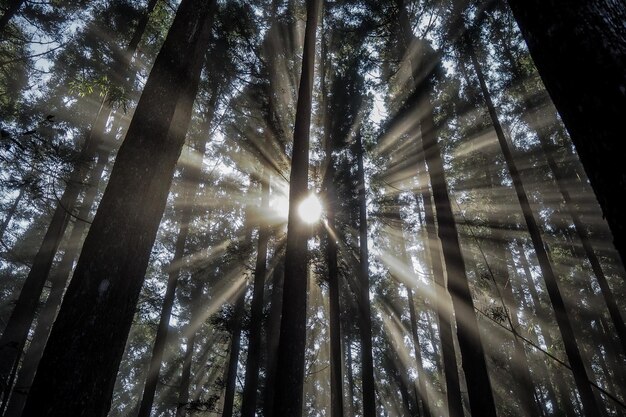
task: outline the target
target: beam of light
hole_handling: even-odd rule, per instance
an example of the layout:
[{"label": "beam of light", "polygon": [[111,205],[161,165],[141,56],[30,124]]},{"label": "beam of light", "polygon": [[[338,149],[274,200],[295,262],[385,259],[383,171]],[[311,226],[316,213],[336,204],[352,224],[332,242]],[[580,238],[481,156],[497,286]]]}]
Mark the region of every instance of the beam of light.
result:
[{"label": "beam of light", "polygon": [[319,199],[314,194],[310,194],[306,199],[302,201],[298,207],[298,213],[302,221],[306,223],[311,224],[318,222],[320,220],[322,212],[322,205]]},{"label": "beam of light", "polygon": [[269,204],[271,213],[278,217],[282,220],[287,220],[289,211],[289,202],[288,198],[284,195],[278,195],[271,198]]}]

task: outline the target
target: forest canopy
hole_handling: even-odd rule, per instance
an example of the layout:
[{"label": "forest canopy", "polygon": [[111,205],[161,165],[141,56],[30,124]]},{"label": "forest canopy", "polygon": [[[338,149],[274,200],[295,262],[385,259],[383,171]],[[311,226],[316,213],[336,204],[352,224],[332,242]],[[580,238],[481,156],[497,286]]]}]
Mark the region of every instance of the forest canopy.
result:
[{"label": "forest canopy", "polygon": [[363,417],[626,416],[626,198],[626,26],[626,4],[605,0],[258,0],[114,0],[46,1],[0,0],[0,417],[84,416]]}]

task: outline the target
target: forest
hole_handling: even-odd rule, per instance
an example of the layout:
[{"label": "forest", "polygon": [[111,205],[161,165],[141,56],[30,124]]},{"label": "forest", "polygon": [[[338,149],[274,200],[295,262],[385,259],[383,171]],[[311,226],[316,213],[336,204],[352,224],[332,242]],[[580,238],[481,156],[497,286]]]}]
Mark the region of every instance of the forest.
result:
[{"label": "forest", "polygon": [[614,417],[626,415],[626,5],[617,0],[0,0],[0,417],[466,417]]}]

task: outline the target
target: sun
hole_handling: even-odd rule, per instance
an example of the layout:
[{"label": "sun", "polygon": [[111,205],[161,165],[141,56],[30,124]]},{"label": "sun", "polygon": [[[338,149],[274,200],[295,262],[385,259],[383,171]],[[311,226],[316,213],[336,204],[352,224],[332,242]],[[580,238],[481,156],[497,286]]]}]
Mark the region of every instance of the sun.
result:
[{"label": "sun", "polygon": [[306,223],[313,224],[320,220],[322,212],[322,205],[320,201],[315,194],[311,194],[304,200],[300,204],[298,208],[298,213],[301,219]]}]

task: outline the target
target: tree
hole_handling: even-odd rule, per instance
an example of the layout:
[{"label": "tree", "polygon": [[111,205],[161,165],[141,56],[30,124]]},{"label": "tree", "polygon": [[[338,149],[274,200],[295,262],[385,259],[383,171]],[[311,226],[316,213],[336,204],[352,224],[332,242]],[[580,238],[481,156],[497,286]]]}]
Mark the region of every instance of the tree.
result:
[{"label": "tree", "polygon": [[626,73],[626,32],[622,24],[626,17],[626,9],[620,4],[605,0],[577,1],[566,5],[559,1],[528,2],[509,0],[509,4],[518,23],[542,79],[570,134],[612,232],[615,246],[623,262],[626,262],[626,229],[622,217],[626,207],[619,197],[626,188],[624,168],[619,156],[626,152],[622,138],[626,127],[623,115],[626,111]]},{"label": "tree", "polygon": [[[52,331],[24,409],[24,414],[49,415],[63,414],[105,416],[109,410],[114,380],[124,348],[151,249],[165,204],[173,172],[182,147],[210,33],[213,5],[193,0],[186,0],[181,3],[167,38],[156,60],[123,144],[118,153],[108,186],[86,239],[74,274]],[[74,331],[76,320],[90,326],[78,335]],[[67,379],[62,376],[63,372],[73,373],[76,378]],[[81,387],[81,393],[76,392],[76,386]]]},{"label": "tree", "polygon": [[306,306],[308,273],[307,258],[307,243],[308,237],[306,225],[298,218],[297,206],[306,198],[308,187],[309,152],[309,134],[311,115],[316,37],[320,0],[307,0],[307,17],[300,84],[298,94],[290,179],[289,184],[289,211],[283,292],[282,317],[290,319],[281,321],[275,383],[277,387],[274,397],[274,417],[299,417],[302,412],[302,392],[304,372],[304,359],[306,336]]}]

